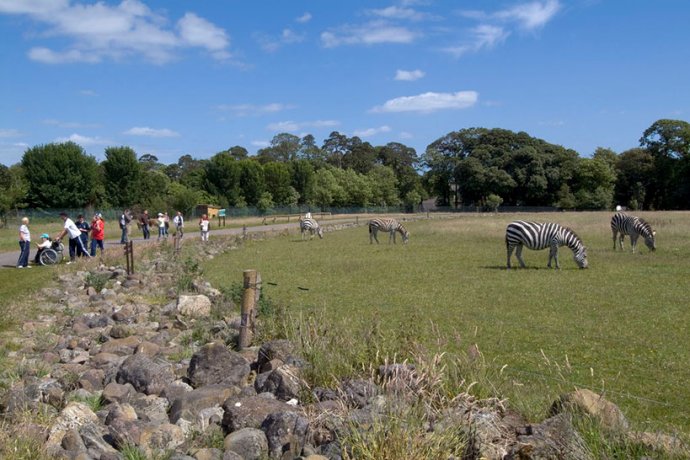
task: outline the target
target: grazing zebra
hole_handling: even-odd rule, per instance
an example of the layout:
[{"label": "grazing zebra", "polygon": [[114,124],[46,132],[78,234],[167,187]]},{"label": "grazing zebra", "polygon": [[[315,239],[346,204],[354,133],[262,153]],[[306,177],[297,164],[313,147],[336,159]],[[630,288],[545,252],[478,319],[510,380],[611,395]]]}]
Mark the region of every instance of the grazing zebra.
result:
[{"label": "grazing zebra", "polygon": [[377,244],[379,243],[377,236],[378,231],[387,232],[389,233],[389,245],[391,241],[396,245],[396,232],[400,233],[403,239],[403,243],[407,243],[409,237],[409,233],[404,226],[394,219],[382,219],[373,219],[368,222],[369,233],[370,237],[370,244],[372,244],[375,239]]},{"label": "grazing zebra", "polygon": [[617,213],[612,217],[611,224],[611,228],[613,236],[613,249],[616,250],[616,246],[617,234],[619,234],[619,246],[622,251],[625,234],[630,236],[632,251],[634,254],[636,248],[637,240],[640,235],[644,238],[646,246],[652,251],[656,250],[655,237],[656,233],[648,223],[642,219],[634,216],[630,216],[623,213]]},{"label": "grazing zebra", "polygon": [[586,249],[579,237],[570,229],[555,223],[542,223],[515,221],[508,225],[506,231],[507,263],[507,268],[511,269],[511,258],[513,250],[516,249],[516,255],[521,267],[525,268],[525,264],[521,256],[523,245],[532,250],[539,250],[550,248],[548,267],[551,268],[551,261],[555,258],[555,266],[559,270],[558,248],[565,245],[573,251],[575,261],[580,268],[588,268]]},{"label": "grazing zebra", "polygon": [[311,233],[310,234],[310,239],[314,237],[314,234],[317,234],[322,240],[323,236],[323,231],[317,221],[310,217],[300,218],[300,228],[302,239],[304,239],[307,232]]}]

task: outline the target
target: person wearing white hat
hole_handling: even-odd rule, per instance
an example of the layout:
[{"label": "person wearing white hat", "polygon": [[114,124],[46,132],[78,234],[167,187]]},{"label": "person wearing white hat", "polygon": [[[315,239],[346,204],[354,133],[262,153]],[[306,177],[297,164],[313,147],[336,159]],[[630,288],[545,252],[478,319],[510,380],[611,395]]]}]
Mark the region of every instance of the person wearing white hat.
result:
[{"label": "person wearing white hat", "polygon": [[158,241],[162,240],[160,239],[166,237],[165,226],[165,218],[163,213],[158,213],[157,222],[158,220]]}]

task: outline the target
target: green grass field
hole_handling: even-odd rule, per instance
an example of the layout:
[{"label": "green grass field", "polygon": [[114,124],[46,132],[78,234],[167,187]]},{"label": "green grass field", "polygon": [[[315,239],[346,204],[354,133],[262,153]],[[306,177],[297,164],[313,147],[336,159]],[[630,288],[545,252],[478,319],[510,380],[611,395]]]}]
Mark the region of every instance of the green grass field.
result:
[{"label": "green grass field", "polygon": [[[532,418],[544,417],[549,405],[559,393],[583,386],[603,393],[622,408],[636,429],[690,432],[690,349],[688,345],[690,269],[690,212],[637,213],[650,222],[657,232],[657,251],[651,254],[641,241],[637,253],[623,252],[613,252],[608,212],[584,213],[461,215],[448,219],[422,219],[406,224],[411,233],[409,245],[388,245],[385,235],[381,245],[370,245],[366,226],[326,233],[324,240],[301,241],[298,233],[247,243],[204,264],[205,275],[213,284],[224,288],[242,280],[242,269],[255,268],[262,274],[265,294],[299,325],[291,331],[292,337],[309,346],[307,335],[327,343],[314,359],[333,374],[356,368],[373,355],[399,359],[411,358],[419,348],[461,356],[475,343],[481,352],[487,378],[477,390],[507,398],[509,404]],[[561,271],[546,269],[548,251],[523,251],[528,268],[506,271],[505,226],[514,219],[558,222],[574,229],[588,246],[589,270],[578,270],[569,249],[560,248]],[[354,338],[345,347],[338,337]]]}]

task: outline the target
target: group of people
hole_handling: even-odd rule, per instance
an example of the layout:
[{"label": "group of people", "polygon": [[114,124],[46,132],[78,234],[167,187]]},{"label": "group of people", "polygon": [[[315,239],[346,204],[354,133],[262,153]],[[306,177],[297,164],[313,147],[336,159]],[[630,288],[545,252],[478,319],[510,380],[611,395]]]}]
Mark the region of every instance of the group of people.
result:
[{"label": "group of people", "polygon": [[[37,248],[34,263],[38,264],[40,255],[43,250],[51,247],[53,240],[59,240],[68,234],[69,238],[69,247],[70,263],[74,262],[77,257],[95,257],[99,247],[102,255],[104,248],[105,221],[100,213],[95,214],[89,224],[82,214],[78,214],[76,222],[69,217],[67,213],[63,212],[59,214],[63,222],[63,230],[53,239],[46,233],[41,234],[41,241],[36,244]],[[145,241],[150,238],[150,226],[154,223],[158,228],[158,240],[167,239],[170,220],[168,213],[158,213],[157,219],[153,220],[149,218],[148,210],[144,210],[139,219]],[[23,216],[19,230],[19,238],[20,254],[17,264],[17,268],[30,268],[29,261],[31,246],[31,233],[29,227],[29,218]],[[129,241],[130,228],[133,217],[131,212],[128,208],[120,215],[119,224],[121,231],[121,245]],[[185,220],[181,212],[177,211],[172,220],[176,233],[181,239],[184,234]],[[202,241],[208,241],[210,229],[210,221],[205,213],[199,220],[199,225]],[[90,251],[89,246],[89,235],[90,237]]]},{"label": "group of people", "polygon": [[[83,214],[78,214],[76,223],[67,213],[61,212],[60,217],[63,221],[63,228],[53,240],[48,233],[42,233],[41,241],[36,244],[37,250],[34,259],[35,264],[40,263],[40,256],[43,251],[51,247],[54,240],[61,240],[65,235],[69,237],[69,246],[70,263],[74,262],[77,257],[94,257],[99,247],[102,255],[104,248],[104,221],[100,212],[94,215],[90,224],[85,220]],[[29,227],[29,217],[23,217],[19,230],[19,239],[20,253],[16,268],[30,268],[29,261],[31,246],[31,233]],[[90,250],[87,249],[89,240],[89,236],[91,236]]]}]

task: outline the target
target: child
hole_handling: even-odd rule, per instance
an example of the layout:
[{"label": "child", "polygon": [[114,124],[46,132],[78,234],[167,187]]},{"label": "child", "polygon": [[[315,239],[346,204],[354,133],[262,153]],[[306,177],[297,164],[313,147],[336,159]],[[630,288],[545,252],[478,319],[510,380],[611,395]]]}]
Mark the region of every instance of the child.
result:
[{"label": "child", "polygon": [[199,223],[201,234],[201,240],[205,242],[207,242],[209,237],[210,223],[206,214],[203,214],[200,219]]},{"label": "child", "polygon": [[42,252],[46,249],[51,247],[52,243],[49,234],[45,233],[41,235],[41,241],[37,245],[38,250],[35,256],[34,261],[35,264],[40,264],[40,256]]}]

